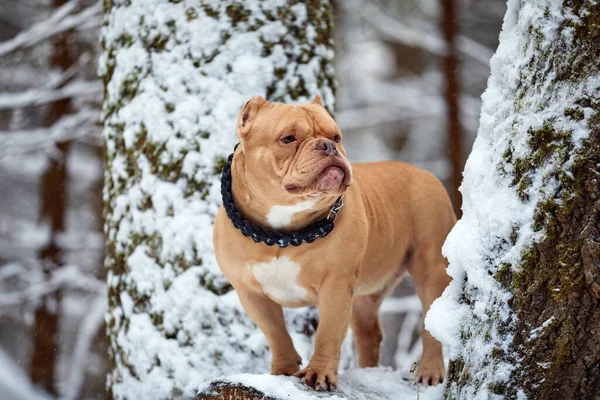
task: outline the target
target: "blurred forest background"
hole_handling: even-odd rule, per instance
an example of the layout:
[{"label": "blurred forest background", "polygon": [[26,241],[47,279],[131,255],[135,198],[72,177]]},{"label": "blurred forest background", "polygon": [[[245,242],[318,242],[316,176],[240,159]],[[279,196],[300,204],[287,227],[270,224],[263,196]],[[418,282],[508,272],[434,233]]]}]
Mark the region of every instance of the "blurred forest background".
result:
[{"label": "blurred forest background", "polygon": [[[3,399],[103,399],[107,365],[104,325],[106,302],[103,262],[104,242],[102,231],[102,140],[99,122],[102,99],[102,83],[95,77],[102,6],[98,0],[0,0],[0,371],[0,391]],[[345,147],[352,162],[394,159],[410,162],[433,172],[446,184],[458,212],[460,201],[457,191],[465,161],[477,131],[482,92],[489,74],[489,59],[495,49],[506,5],[504,0],[334,0],[335,11],[336,68],[338,83],[336,119],[345,135]],[[420,341],[416,340],[421,325],[420,304],[407,280],[381,308],[385,333],[383,364],[404,369],[419,357]]]}]

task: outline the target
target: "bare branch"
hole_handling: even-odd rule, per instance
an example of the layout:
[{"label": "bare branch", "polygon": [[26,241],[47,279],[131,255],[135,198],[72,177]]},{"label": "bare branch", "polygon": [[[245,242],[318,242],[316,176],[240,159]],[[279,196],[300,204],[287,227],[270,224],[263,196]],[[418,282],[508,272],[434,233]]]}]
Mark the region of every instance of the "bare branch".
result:
[{"label": "bare branch", "polygon": [[55,143],[78,139],[84,136],[89,135],[97,131],[97,128],[93,124],[99,120],[99,110],[85,109],[76,114],[70,115],[62,118],[49,128],[42,128],[26,131],[4,132],[0,132],[0,137],[4,145],[0,149],[0,158],[18,153],[25,153],[33,151],[45,150],[54,147]]},{"label": "bare branch", "polygon": [[[97,2],[78,13],[73,15],[68,15],[78,6],[79,0],[72,0],[67,3],[58,9],[47,19],[35,24],[28,29],[20,33],[12,39],[4,42],[0,43],[0,57],[4,56],[14,51],[32,46],[53,36],[74,28],[84,28],[97,27],[100,23],[101,3]],[[97,21],[94,23],[90,22]]]},{"label": "bare branch", "polygon": [[[415,29],[408,26],[391,17],[370,2],[352,0],[349,2],[359,15],[381,34],[389,39],[402,43],[408,46],[421,48],[433,54],[441,56],[445,56],[447,52],[446,45],[443,39],[434,34],[424,31]],[[483,45],[463,35],[457,35],[457,47],[460,52],[488,66],[493,52]]]}]

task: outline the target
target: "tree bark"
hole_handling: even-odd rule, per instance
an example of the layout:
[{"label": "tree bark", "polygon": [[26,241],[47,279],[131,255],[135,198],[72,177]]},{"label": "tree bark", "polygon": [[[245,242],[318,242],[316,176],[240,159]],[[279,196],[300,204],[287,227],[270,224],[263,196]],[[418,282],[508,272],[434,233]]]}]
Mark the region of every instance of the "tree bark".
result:
[{"label": "tree bark", "polygon": [[232,384],[228,382],[223,382],[217,381],[212,383],[208,389],[203,392],[198,394],[197,399],[200,400],[224,400],[228,399],[245,400],[279,400],[269,396],[267,396],[262,392],[254,388]]},{"label": "tree bark", "polygon": [[104,52],[100,61],[100,74],[105,84],[105,98],[103,107],[106,166],[104,191],[109,301],[107,329],[111,367],[107,385],[110,398],[194,398],[199,383],[226,373],[268,371],[268,349],[262,336],[246,316],[217,267],[212,248],[212,222],[220,201],[219,172],[236,142],[235,121],[244,102],[254,95],[262,95],[272,101],[294,102],[309,101],[317,92],[322,95],[329,110],[333,110],[335,85],[332,64],[331,6],[328,1],[204,1],[192,7],[185,2],[168,0],[109,0],[104,2],[104,24],[101,41]]},{"label": "tree bark", "polygon": [[[466,166],[463,185],[464,215],[450,235],[443,249],[450,262],[448,270],[454,279],[442,298],[434,304],[426,322],[450,348],[451,358],[446,396],[451,399],[490,398],[496,395],[506,399],[597,399],[600,392],[600,194],[598,175],[600,154],[600,3],[580,0],[522,2],[510,0],[498,51],[491,61],[492,72],[483,101],[480,131]],[[458,323],[440,324],[444,313],[450,313]]]},{"label": "tree bark", "polygon": [[[66,159],[70,145],[69,141],[56,144],[56,150],[48,161],[48,165],[41,181],[41,197],[40,222],[49,225],[49,239],[47,244],[40,252],[39,256],[46,279],[50,279],[54,270],[62,263],[62,252],[60,246],[57,242],[57,236],[65,231],[65,220],[67,189]],[[56,360],[58,356],[59,348],[58,342],[59,326],[60,290],[43,297],[35,313],[34,338],[30,370],[32,381],[44,387],[49,393],[56,394],[55,380]],[[63,34],[53,39],[53,51],[50,66],[65,71],[72,65],[74,61],[68,50],[68,34]],[[63,99],[50,104],[45,123],[47,127],[51,126],[59,119],[70,111],[70,99]],[[54,6],[58,8],[64,4],[66,0],[56,0]]]}]

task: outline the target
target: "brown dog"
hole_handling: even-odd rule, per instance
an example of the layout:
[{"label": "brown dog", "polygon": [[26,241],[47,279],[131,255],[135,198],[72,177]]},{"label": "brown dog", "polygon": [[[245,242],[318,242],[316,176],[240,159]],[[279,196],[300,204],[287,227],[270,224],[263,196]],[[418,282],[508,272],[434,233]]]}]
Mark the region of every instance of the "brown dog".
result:
[{"label": "brown dog", "polygon": [[[442,244],[456,220],[446,190],[433,175],[421,169],[399,162],[387,162],[350,165],[345,157],[340,130],[317,96],[311,105],[290,105],[270,103],[259,96],[248,101],[239,116],[237,126],[240,145],[235,152],[231,167],[231,188],[235,205],[246,220],[264,229],[279,231],[297,231],[325,218],[340,195],[345,193],[344,204],[331,234],[299,246],[277,247],[255,242],[236,229],[223,208],[219,210],[214,227],[215,253],[222,272],[236,290],[244,308],[265,335],[272,352],[272,374],[293,374],[317,390],[331,390],[336,388],[341,345],[350,324],[354,333],[360,368],[378,365],[382,332],[377,313],[382,301],[407,273],[412,277],[425,314],[433,301],[440,295],[450,280],[445,271],[447,264],[441,253]],[[318,305],[320,314],[314,354],[307,367],[299,372],[300,358],[285,327],[282,306],[297,307]],[[425,384],[435,385],[445,378],[441,344],[423,329],[423,353],[416,377]]]}]

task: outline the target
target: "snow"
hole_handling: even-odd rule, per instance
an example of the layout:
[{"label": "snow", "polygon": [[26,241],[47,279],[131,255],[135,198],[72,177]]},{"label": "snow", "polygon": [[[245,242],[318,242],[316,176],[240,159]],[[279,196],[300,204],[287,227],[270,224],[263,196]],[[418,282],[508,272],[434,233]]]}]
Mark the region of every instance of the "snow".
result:
[{"label": "snow", "polygon": [[[133,0],[115,5],[105,17],[102,34],[105,50],[100,60],[99,74],[108,76],[104,109],[104,130],[108,160],[104,195],[110,206],[105,229],[108,241],[114,243],[113,256],[123,257],[126,274],[108,273],[109,299],[120,299],[120,306],[112,306],[107,316],[111,354],[116,365],[110,374],[108,383],[115,398],[148,398],[193,397],[199,383],[220,375],[245,372],[264,373],[269,372],[270,354],[263,336],[245,314],[235,293],[218,295],[205,288],[212,287],[216,293],[227,285],[217,266],[212,247],[212,223],[220,202],[219,176],[214,172],[217,161],[231,152],[236,142],[235,122],[244,102],[255,95],[266,95],[267,86],[272,91],[271,98],[289,102],[306,102],[319,92],[328,108],[333,109],[333,91],[323,83],[320,87],[316,76],[323,73],[320,60],[325,60],[325,73],[332,73],[333,47],[316,43],[316,30],[306,18],[308,11],[303,3],[295,4],[296,19],[292,23],[308,33],[303,45],[278,18],[268,21],[264,11],[287,11],[285,0],[239,3],[250,15],[233,26],[225,4],[218,1],[204,2],[202,7],[190,1]],[[285,312],[299,352],[307,362],[312,347],[311,340],[298,333],[304,329],[297,312]],[[310,97],[292,98],[287,87],[296,87],[301,77]],[[165,177],[162,168],[172,169],[175,164],[181,165],[181,173]],[[311,47],[319,57],[298,62]],[[157,150],[140,150],[137,144],[141,139]],[[271,55],[264,56],[265,42],[270,42]],[[277,70],[285,72],[279,80],[275,75]],[[206,13],[218,12],[218,18],[209,17]],[[111,266],[115,258],[108,256],[107,266]],[[147,48],[164,44],[164,50]]]},{"label": "snow", "polygon": [[[338,400],[346,399],[351,400],[379,400],[406,399],[437,400],[443,398],[444,384],[426,388],[420,387],[418,395],[413,383],[412,377],[406,376],[387,368],[368,368],[364,369],[351,369],[340,375],[339,380],[338,390],[333,392],[317,392],[308,388],[295,377],[275,376],[263,374],[241,374],[218,378],[215,381],[233,385],[241,385],[257,389],[265,395],[278,399],[311,400],[321,399]],[[209,387],[212,382],[207,382],[199,386],[199,393],[210,393]]]},{"label": "snow", "polygon": [[[557,29],[564,20],[560,2],[509,0],[498,49],[491,61],[491,74],[484,94],[478,135],[466,165],[461,190],[463,197],[463,216],[447,238],[442,251],[449,261],[448,273],[454,279],[441,297],[432,306],[426,317],[425,326],[439,341],[448,346],[450,359],[462,359],[471,375],[469,381],[459,390],[451,386],[450,391],[461,398],[478,399],[503,398],[490,392],[491,385],[507,382],[519,364],[508,362],[509,357],[493,358],[492,352],[508,353],[513,337],[511,327],[517,318],[510,306],[511,293],[500,285],[494,276],[503,265],[509,265],[516,273],[524,251],[545,234],[533,230],[534,211],[541,201],[554,197],[558,186],[550,171],[557,168],[568,168],[571,161],[557,167],[560,160],[553,156],[540,168],[531,175],[531,184],[527,190],[528,200],[521,200],[512,182],[512,165],[502,160],[505,150],[511,148],[514,157],[524,157],[530,153],[528,130],[541,128],[553,116],[556,130],[572,131],[576,149],[589,132],[585,120],[575,121],[563,117],[564,109],[589,89],[589,82],[570,85],[552,83],[553,71],[534,87],[526,81],[531,78],[531,66],[546,61],[536,59],[540,49],[547,49],[552,45]],[[550,321],[546,321],[541,327],[533,327],[531,339],[535,339]],[[532,26],[538,30],[539,35],[531,34]],[[523,86],[527,91],[519,96]],[[516,233],[516,243],[510,243]],[[591,87],[599,87],[596,81]]]}]

